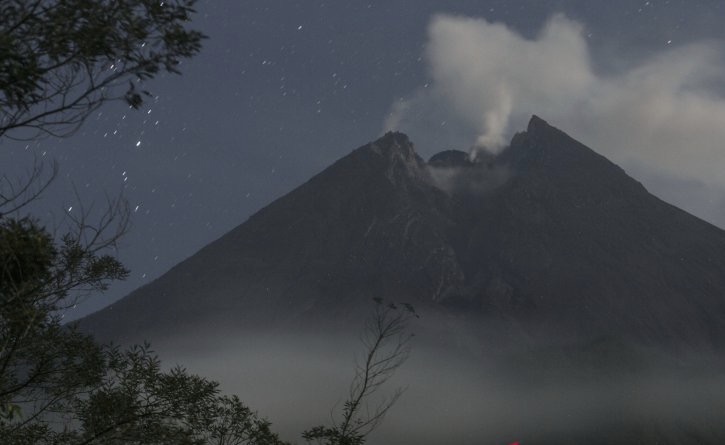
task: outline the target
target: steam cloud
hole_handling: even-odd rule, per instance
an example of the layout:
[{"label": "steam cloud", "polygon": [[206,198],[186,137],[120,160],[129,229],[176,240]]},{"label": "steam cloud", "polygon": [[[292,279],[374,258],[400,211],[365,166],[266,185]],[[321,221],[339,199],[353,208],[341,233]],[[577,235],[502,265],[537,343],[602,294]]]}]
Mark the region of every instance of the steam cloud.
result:
[{"label": "steam cloud", "polygon": [[433,149],[485,146],[494,150],[504,145],[513,132],[524,129],[530,114],[537,114],[576,138],[619,163],[627,165],[644,165],[661,175],[700,180],[721,187],[725,186],[725,175],[721,174],[725,161],[725,97],[718,93],[718,83],[725,75],[722,46],[717,42],[705,42],[684,46],[664,45],[661,52],[615,73],[601,74],[594,70],[582,25],[561,15],[553,16],[534,39],[528,40],[505,25],[478,19],[440,15],[430,21],[426,54],[432,82],[410,97],[392,105],[385,127],[410,132],[419,140],[434,144]]}]

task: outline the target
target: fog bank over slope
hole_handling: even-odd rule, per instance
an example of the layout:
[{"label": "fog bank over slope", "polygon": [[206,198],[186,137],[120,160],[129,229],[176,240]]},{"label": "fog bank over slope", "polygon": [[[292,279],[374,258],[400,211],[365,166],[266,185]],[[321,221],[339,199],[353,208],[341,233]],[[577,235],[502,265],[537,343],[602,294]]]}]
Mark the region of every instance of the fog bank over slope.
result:
[{"label": "fog bank over slope", "polygon": [[[656,359],[619,365],[610,363],[599,369],[597,363],[565,362],[561,358],[525,355],[469,357],[437,348],[429,348],[416,342],[411,357],[386,389],[391,392],[397,385],[407,388],[403,397],[390,412],[384,423],[370,439],[370,443],[413,445],[500,443],[516,440],[529,444],[550,443],[573,443],[580,433],[590,443],[594,430],[603,443],[629,443],[627,439],[658,438],[674,444],[721,443],[725,436],[721,415],[725,410],[725,367],[714,365],[711,357],[690,357],[687,366],[679,366]],[[342,403],[352,376],[354,356],[362,351],[355,336],[224,332],[227,341],[219,345],[219,335],[199,334],[158,345],[166,363],[183,362],[190,370],[220,381],[224,391],[236,393],[250,406],[268,418],[287,440],[300,442],[300,432],[314,425],[329,422],[330,409]],[[624,442],[605,442],[608,437]]]}]

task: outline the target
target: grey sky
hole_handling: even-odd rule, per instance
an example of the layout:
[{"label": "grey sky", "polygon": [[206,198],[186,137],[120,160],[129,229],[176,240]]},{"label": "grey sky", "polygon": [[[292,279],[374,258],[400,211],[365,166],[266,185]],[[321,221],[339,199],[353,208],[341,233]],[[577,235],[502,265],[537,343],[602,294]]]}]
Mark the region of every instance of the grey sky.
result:
[{"label": "grey sky", "polygon": [[[629,73],[658,58],[656,86],[665,83],[672,70],[696,61],[703,53],[682,48],[707,48],[707,71],[697,83],[697,95],[705,101],[667,117],[676,120],[665,135],[635,126],[622,131],[623,122],[603,118],[623,115],[621,101],[604,111],[600,100],[590,103],[594,120],[577,120],[559,109],[573,97],[565,85],[547,100],[553,116],[542,110],[527,110],[529,100],[514,102],[516,115],[535,113],[618,162],[656,194],[725,228],[723,180],[715,173],[724,168],[725,149],[718,146],[724,128],[717,125],[720,108],[703,109],[702,103],[723,102],[722,64],[725,53],[725,2],[676,0],[551,1],[531,0],[464,1],[394,0],[371,2],[354,1],[210,0],[200,2],[194,24],[210,36],[199,56],[181,65],[183,76],[167,76],[147,86],[158,98],[140,112],[115,104],[102,108],[76,135],[64,140],[47,139],[34,144],[0,141],[0,164],[3,173],[20,173],[30,165],[31,153],[60,161],[61,176],[32,211],[51,222],[76,203],[73,186],[86,204],[123,191],[133,209],[133,229],[123,241],[118,255],[133,272],[129,280],[78,308],[69,318],[92,311],[152,280],[201,247],[245,220],[248,216],[358,146],[379,136],[396,103],[414,98],[425,85],[434,83],[431,61],[426,54],[429,26],[436,14],[470,17],[507,25],[508,38],[532,45],[553,15],[563,12],[569,25],[582,28],[579,33],[587,58],[585,91],[605,84],[604,98],[628,97],[634,90],[624,89]],[[449,127],[463,130],[452,134],[404,128],[425,157],[445,148],[468,149],[470,125],[460,111],[447,117]],[[635,138],[638,145],[690,142],[697,135],[685,157],[664,162],[659,152],[631,157],[621,156],[622,138]],[[656,87],[651,99],[680,99],[683,91],[671,88],[662,96]],[[629,111],[641,122],[649,121],[646,108]],[[707,141],[709,154],[698,151],[698,141]],[[552,51],[551,68],[562,64]],[[515,131],[520,123],[514,119],[507,131]],[[499,92],[493,83],[481,88]]]}]

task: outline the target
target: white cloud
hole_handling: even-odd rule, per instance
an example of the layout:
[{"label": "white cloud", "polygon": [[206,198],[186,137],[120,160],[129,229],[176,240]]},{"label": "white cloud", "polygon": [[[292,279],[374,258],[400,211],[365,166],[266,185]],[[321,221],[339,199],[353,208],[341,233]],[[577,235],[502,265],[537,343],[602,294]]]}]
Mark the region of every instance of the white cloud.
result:
[{"label": "white cloud", "polygon": [[665,49],[651,57],[614,74],[601,74],[594,71],[582,25],[561,15],[553,16],[534,39],[526,39],[505,25],[478,19],[440,15],[430,21],[426,51],[431,83],[411,97],[394,103],[385,127],[409,132],[418,145],[435,150],[481,145],[496,149],[506,144],[513,132],[523,130],[531,114],[538,115],[616,162],[642,164],[664,175],[698,180],[723,187],[725,183],[725,99],[718,91],[716,81],[725,78],[722,47],[715,41]]}]

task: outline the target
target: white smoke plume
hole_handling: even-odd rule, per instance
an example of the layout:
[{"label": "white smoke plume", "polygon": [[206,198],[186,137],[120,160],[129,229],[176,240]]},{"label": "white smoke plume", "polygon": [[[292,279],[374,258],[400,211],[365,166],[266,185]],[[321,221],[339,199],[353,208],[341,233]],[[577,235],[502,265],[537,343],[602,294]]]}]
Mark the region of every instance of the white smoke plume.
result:
[{"label": "white smoke plume", "polygon": [[438,15],[430,21],[426,54],[431,82],[412,96],[394,103],[385,124],[386,128],[409,132],[419,146],[428,144],[431,150],[482,146],[495,150],[506,144],[513,132],[523,130],[531,114],[536,114],[618,163],[644,165],[661,175],[698,180],[719,187],[725,186],[725,100],[720,83],[725,76],[722,42],[704,42],[677,47],[664,41],[662,51],[614,73],[600,74],[593,67],[583,25],[562,15],[553,15],[534,39],[527,39],[505,25],[472,18]]}]

